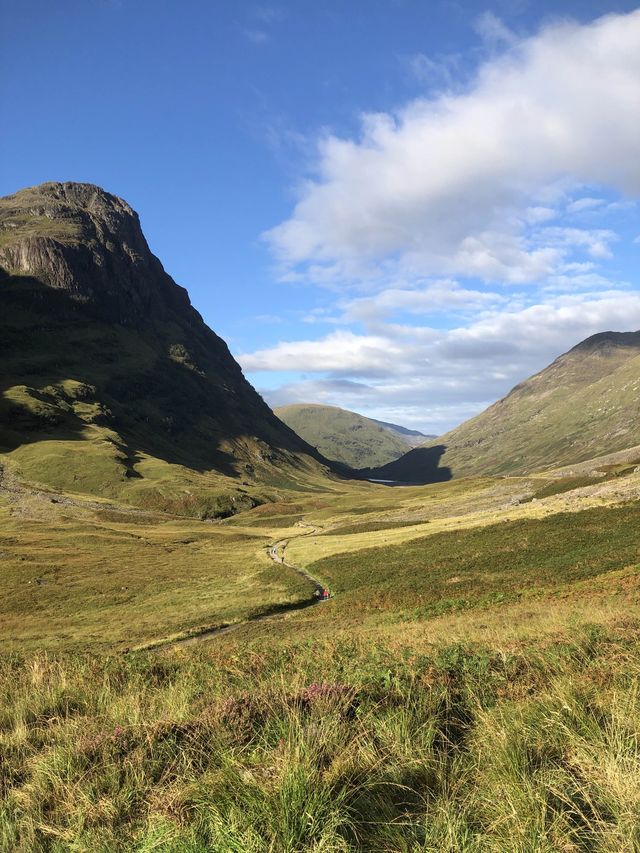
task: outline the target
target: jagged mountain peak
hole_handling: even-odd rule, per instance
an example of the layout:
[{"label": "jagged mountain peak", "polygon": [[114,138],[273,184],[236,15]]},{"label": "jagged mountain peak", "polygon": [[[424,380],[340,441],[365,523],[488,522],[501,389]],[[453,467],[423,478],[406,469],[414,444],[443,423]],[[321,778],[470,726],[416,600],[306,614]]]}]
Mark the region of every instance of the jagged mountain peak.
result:
[{"label": "jagged mountain peak", "polygon": [[60,242],[74,244],[80,240],[93,239],[105,243],[112,242],[114,248],[128,243],[142,254],[149,251],[140,227],[138,215],[126,201],[93,184],[69,182],[49,182],[21,190],[0,200],[0,231],[3,246],[10,245],[25,239],[54,239]]},{"label": "jagged mountain peak", "polygon": [[22,190],[0,200],[0,266],[10,273],[33,276],[49,286],[66,291],[72,297],[92,306],[99,317],[129,325],[140,325],[169,310],[185,312],[191,308],[188,296],[165,272],[159,260],[152,254],[142,231],[138,215],[126,201],[92,184],[67,182],[63,183],[50,182]]},{"label": "jagged mountain peak", "polygon": [[[137,215],[127,202],[93,185],[77,183],[45,183],[0,199],[0,345],[3,355],[0,377],[0,452],[12,453],[26,472],[27,457],[41,480],[62,487],[89,482],[91,471],[111,471],[100,482],[117,492],[119,481],[154,490],[154,478],[174,477],[166,465],[257,483],[327,475],[321,456],[278,419],[246,380],[227,347],[191,305],[186,290],[175,283],[149,249]],[[92,482],[84,487],[94,492],[104,488]],[[87,453],[95,457],[89,466],[83,460]],[[48,447],[44,465],[40,447]]]},{"label": "jagged mountain peak", "polygon": [[16,201],[34,203],[44,203],[47,199],[55,208],[56,204],[62,206],[78,205],[84,208],[123,210],[133,215],[133,210],[125,200],[105,190],[96,184],[86,182],[64,181],[66,182],[52,181],[19,190],[9,196],[3,197],[5,201]]}]

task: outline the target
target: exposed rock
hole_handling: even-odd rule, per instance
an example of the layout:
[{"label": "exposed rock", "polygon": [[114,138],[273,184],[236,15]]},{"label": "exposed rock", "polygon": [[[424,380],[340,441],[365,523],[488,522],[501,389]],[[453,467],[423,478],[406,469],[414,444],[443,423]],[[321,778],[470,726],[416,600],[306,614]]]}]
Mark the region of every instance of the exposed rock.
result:
[{"label": "exposed rock", "polygon": [[186,290],[180,287],[167,275],[158,259],[151,253],[141,229],[138,215],[125,201],[90,184],[48,183],[0,199],[0,265],[13,273],[31,275],[51,286],[65,291],[74,298],[95,307],[101,318],[135,326],[147,322],[155,316],[164,316],[168,310],[186,312],[191,308]]},{"label": "exposed rock", "polygon": [[[319,470],[326,460],[278,419],[246,380],[224,342],[205,323],[190,303],[186,290],[175,283],[149,249],[136,213],[126,202],[91,184],[47,183],[0,199],[0,350],[3,366],[0,389],[0,452],[44,439],[85,440],[87,427],[109,429],[103,434],[119,450],[109,458],[123,468],[118,480],[141,477],[136,467],[139,452],[202,471],[215,470],[236,478],[250,470],[257,480],[280,476],[280,470]],[[74,482],[82,470],[73,471]]]}]

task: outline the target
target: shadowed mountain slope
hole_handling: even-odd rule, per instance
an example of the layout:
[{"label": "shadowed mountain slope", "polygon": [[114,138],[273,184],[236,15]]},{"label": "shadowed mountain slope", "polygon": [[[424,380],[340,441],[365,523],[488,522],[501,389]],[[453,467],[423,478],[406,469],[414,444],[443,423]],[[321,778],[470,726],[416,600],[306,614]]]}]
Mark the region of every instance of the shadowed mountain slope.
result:
[{"label": "shadowed mountain slope", "polygon": [[[274,409],[277,416],[307,442],[317,448],[325,457],[348,465],[355,469],[384,464],[403,455],[409,446],[415,446],[398,432],[395,425],[383,424],[353,412],[336,407],[317,404],[293,404]],[[415,437],[411,431],[407,431],[411,437]]]},{"label": "shadowed mountain slope", "polygon": [[[438,438],[438,446],[444,447],[442,462],[456,476],[483,474],[520,474],[583,461],[640,444],[640,332],[603,332],[587,339],[557,359],[545,369],[519,384],[505,397],[477,416]],[[421,465],[422,448],[417,448],[396,462],[367,473],[371,476],[403,481],[409,471],[419,471],[421,481],[431,474]]]},{"label": "shadowed mountain slope", "polygon": [[[148,247],[135,212],[122,200],[89,184],[49,183],[0,199],[0,342],[2,361],[0,384],[0,451],[11,454],[9,461],[24,476],[55,487],[115,496],[138,480],[152,479],[160,492],[170,490],[178,468],[230,478],[245,486],[256,484],[284,485],[301,479],[327,475],[321,456],[278,419],[245,379],[225,344],[206,324],[191,305],[186,291],[174,282]],[[224,488],[224,482],[209,480],[207,488]]]}]

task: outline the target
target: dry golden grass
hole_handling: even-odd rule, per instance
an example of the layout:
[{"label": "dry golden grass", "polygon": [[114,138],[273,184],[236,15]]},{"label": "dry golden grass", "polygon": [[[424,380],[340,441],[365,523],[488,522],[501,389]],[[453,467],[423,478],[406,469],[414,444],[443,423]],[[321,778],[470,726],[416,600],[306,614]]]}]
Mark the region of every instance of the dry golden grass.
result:
[{"label": "dry golden grass", "polygon": [[[640,583],[635,538],[639,476],[630,476],[521,504],[547,484],[550,477],[464,481],[408,490],[345,482],[313,494],[282,491],[281,500],[217,524],[15,486],[0,495],[0,594],[2,598],[0,685],[0,849],[23,851],[142,850],[236,853],[398,850],[415,852],[633,851],[639,848],[638,644],[640,640]],[[286,539],[286,557],[325,573],[339,595],[322,605],[245,623],[247,616],[309,597],[309,584],[294,572],[267,559],[266,545]],[[238,630],[195,644],[120,655],[97,654],[175,637],[224,622],[238,622]]]},{"label": "dry golden grass", "polygon": [[[0,497],[0,549],[3,570],[0,585],[4,602],[0,630],[3,641],[13,647],[86,646],[101,648],[135,646],[243,620],[249,616],[309,598],[311,586],[294,572],[267,560],[267,544],[285,539],[287,560],[304,567],[349,553],[354,569],[370,549],[387,549],[450,531],[468,531],[506,522],[551,518],[558,512],[577,512],[638,497],[640,475],[632,474],[536,501],[526,500],[550,483],[550,476],[464,480],[423,487],[391,488],[364,483],[332,483],[328,491],[312,494],[283,492],[281,502],[264,505],[219,524],[114,506],[103,500],[61,495],[15,485]],[[472,636],[489,641],[549,633],[579,618],[585,589],[577,595],[575,605],[560,598],[509,602],[478,612],[431,613],[427,632],[431,637]],[[283,614],[275,622],[249,626],[240,633],[245,637],[294,633],[363,630],[381,635],[396,631],[416,641],[424,628],[394,618],[390,628],[388,607],[363,613],[337,612],[338,601],[315,611]],[[625,600],[625,592],[606,588],[588,604],[588,619],[605,622]],[[300,523],[316,525],[322,532],[311,536]]]},{"label": "dry golden grass", "polygon": [[270,607],[308,598],[310,588],[296,574],[279,571],[265,554],[269,536],[261,531],[245,532],[216,524],[158,516],[48,504],[34,497],[16,504],[0,506],[1,597],[3,602],[0,635],[5,648],[88,646],[95,649],[127,646],[184,631],[233,622]]},{"label": "dry golden grass", "polygon": [[[640,473],[632,473],[624,477],[599,482],[567,492],[532,501],[531,497],[546,484],[557,482],[552,473],[527,477],[468,479],[422,487],[395,488],[375,487],[383,492],[358,498],[359,510],[366,509],[366,514],[351,515],[349,507],[350,496],[337,501],[332,509],[306,513],[306,519],[324,527],[328,535],[309,537],[292,542],[288,553],[292,560],[306,566],[321,558],[368,548],[402,543],[416,538],[453,530],[488,526],[500,522],[530,518],[539,519],[561,512],[579,512],[589,508],[613,505],[640,497]],[[367,525],[381,522],[381,530],[368,530]],[[351,532],[359,524],[363,525],[363,533]],[[348,527],[350,532],[340,536],[342,526]],[[393,526],[402,521],[404,526]],[[390,527],[382,526],[385,521]]]}]

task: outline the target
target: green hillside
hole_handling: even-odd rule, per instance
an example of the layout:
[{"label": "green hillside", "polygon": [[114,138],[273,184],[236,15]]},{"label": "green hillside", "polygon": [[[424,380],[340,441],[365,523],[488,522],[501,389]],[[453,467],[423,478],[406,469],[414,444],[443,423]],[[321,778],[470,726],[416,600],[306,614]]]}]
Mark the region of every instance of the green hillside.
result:
[{"label": "green hillside", "polygon": [[215,515],[224,515],[264,499],[265,488],[292,485],[327,475],[318,453],[278,420],[243,376],[224,343],[205,323],[189,302],[188,294],[165,273],[159,260],[151,254],[134,211],[124,201],[87,184],[46,184],[0,199],[0,345],[1,349],[0,450],[5,466],[28,479],[54,488]]},{"label": "green hillside", "polygon": [[377,466],[398,458],[406,452],[408,444],[406,439],[398,433],[379,423],[356,413],[336,407],[314,404],[293,404],[274,409],[275,414],[309,444],[317,448],[324,457],[346,464],[355,469]]},{"label": "green hillside", "polygon": [[411,451],[398,461],[369,473],[380,478],[415,481],[417,471],[427,479],[442,479],[447,468],[452,476],[480,474],[520,474],[580,462],[609,453],[640,445],[640,332],[605,332],[590,337],[556,360],[542,371],[516,386],[508,395],[477,416],[438,438],[437,443]]}]

